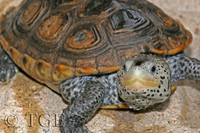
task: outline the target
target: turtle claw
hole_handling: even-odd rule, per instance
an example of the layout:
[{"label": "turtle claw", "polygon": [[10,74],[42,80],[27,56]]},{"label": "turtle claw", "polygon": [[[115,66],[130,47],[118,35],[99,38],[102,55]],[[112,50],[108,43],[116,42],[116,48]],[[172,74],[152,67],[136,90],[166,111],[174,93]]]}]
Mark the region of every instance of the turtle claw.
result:
[{"label": "turtle claw", "polygon": [[16,74],[19,75],[19,70],[15,65],[14,69]]},{"label": "turtle claw", "polygon": [[6,79],[7,85],[10,81],[11,71],[9,69],[6,74]]}]

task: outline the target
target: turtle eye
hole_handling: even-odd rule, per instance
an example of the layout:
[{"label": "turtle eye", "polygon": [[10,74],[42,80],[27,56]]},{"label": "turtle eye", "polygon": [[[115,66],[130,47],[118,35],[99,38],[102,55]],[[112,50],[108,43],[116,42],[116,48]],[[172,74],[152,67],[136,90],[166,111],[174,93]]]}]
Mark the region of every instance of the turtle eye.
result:
[{"label": "turtle eye", "polygon": [[127,60],[123,66],[123,70],[126,72],[129,70],[133,63],[133,61],[129,60],[128,61]]},{"label": "turtle eye", "polygon": [[152,66],[150,72],[152,73],[150,74],[155,74],[156,70],[156,67],[154,66]]}]

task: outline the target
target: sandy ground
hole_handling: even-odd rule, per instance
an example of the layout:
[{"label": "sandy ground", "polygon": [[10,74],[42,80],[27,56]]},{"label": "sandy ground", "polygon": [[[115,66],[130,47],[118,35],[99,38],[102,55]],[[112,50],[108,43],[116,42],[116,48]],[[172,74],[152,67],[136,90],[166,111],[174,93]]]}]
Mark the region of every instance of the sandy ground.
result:
[{"label": "sandy ground", "polygon": [[[200,85],[192,81],[187,80],[178,81],[178,87],[169,100],[162,104],[155,106],[154,107],[141,112],[136,112],[128,110],[99,110],[95,116],[87,125],[90,130],[95,133],[200,133]],[[58,122],[59,117],[62,112],[62,109],[66,108],[67,106],[59,95],[55,93],[46,87],[36,82],[32,79],[20,72],[18,76],[14,76],[9,84],[1,83],[0,86],[0,133],[41,133],[59,133]],[[183,23],[185,27],[191,31],[194,37],[193,43],[184,51],[190,56],[200,59],[200,0],[149,0],[161,8],[168,14],[174,18],[178,19]],[[0,0],[0,13],[4,13],[8,6],[19,4],[21,0]]]}]

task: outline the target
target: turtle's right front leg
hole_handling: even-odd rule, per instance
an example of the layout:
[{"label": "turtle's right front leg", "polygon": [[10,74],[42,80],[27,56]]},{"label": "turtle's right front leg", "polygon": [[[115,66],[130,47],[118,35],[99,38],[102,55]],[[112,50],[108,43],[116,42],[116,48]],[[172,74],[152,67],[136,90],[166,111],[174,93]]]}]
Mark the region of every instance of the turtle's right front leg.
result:
[{"label": "turtle's right front leg", "polygon": [[[67,108],[63,110],[63,113],[61,117],[60,124],[61,127],[60,128],[63,133],[89,133],[89,131],[85,125],[84,125],[88,120],[97,110],[102,104],[105,93],[105,89],[103,85],[100,82],[96,81],[87,81],[84,85],[82,89],[83,91],[75,100],[71,101],[73,103],[67,107]],[[72,92],[67,92],[68,94],[66,94],[67,95],[70,93],[74,93]],[[64,88],[60,88],[60,90],[64,90]],[[65,96],[65,93],[61,95]],[[63,91],[60,93],[65,92],[67,91]]]},{"label": "turtle's right front leg", "polygon": [[14,76],[15,74],[16,72],[17,74],[18,70],[15,64],[14,63],[2,47],[0,44],[0,81],[4,81],[2,82],[6,81],[9,82],[10,78]]}]

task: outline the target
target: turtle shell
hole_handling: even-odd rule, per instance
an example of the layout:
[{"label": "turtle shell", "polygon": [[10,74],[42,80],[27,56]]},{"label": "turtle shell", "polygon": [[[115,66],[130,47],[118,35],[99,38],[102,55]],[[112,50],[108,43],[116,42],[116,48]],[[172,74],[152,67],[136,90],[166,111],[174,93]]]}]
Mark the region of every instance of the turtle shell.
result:
[{"label": "turtle shell", "polygon": [[191,33],[185,29],[179,21],[175,21],[156,6],[144,0],[124,0],[120,1],[116,0],[24,0],[21,5],[12,10],[9,10],[7,14],[1,17],[0,30],[0,41],[3,47],[17,65],[30,75],[41,82],[50,86],[59,84],[65,80],[76,76],[93,75],[115,72],[119,67],[125,60],[137,54],[143,53],[174,54],[182,50],[189,45],[192,39]]}]

